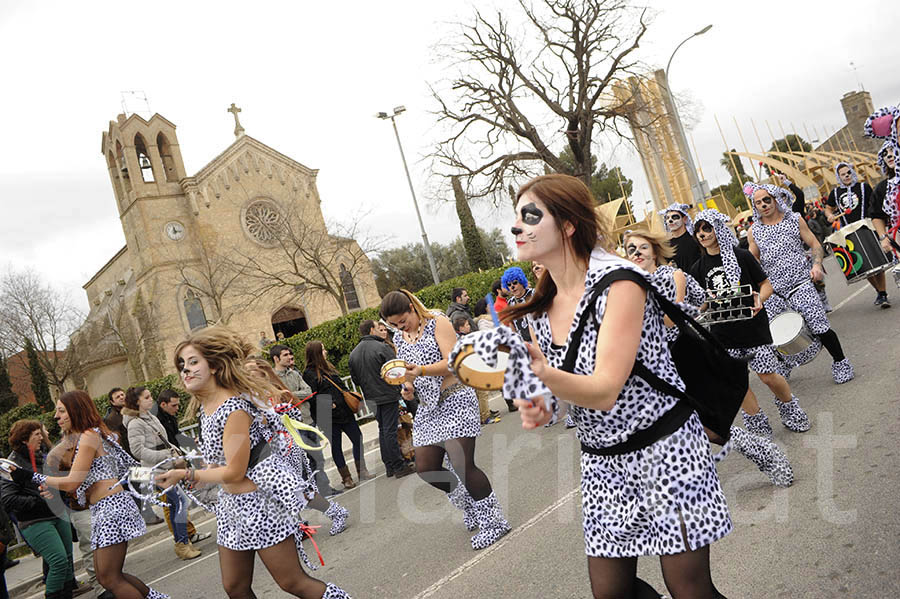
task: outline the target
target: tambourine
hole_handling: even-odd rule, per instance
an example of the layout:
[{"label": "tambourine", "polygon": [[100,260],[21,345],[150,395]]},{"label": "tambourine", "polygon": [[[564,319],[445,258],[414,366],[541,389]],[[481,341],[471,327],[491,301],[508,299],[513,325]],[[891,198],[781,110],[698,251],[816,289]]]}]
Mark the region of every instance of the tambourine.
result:
[{"label": "tambourine", "polygon": [[11,475],[12,471],[18,468],[18,465],[14,462],[8,459],[4,458],[0,458],[0,477],[1,477],[7,480],[12,480]]},{"label": "tambourine", "polygon": [[380,374],[382,379],[389,384],[394,385],[402,385],[406,380],[407,371],[406,368],[406,361],[399,359],[388,360],[382,367]]},{"label": "tambourine", "polygon": [[473,345],[465,345],[457,355],[453,365],[453,369],[462,383],[475,389],[488,390],[497,390],[502,388],[509,357],[509,346],[499,345],[496,365],[492,367],[487,365],[475,351]]}]

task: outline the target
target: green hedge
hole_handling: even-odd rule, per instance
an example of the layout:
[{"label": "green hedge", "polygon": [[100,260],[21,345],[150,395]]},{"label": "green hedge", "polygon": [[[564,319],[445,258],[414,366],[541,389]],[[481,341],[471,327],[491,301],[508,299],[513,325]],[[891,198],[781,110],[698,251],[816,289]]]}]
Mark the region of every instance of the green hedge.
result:
[{"label": "green hedge", "polygon": [[35,403],[28,403],[12,409],[0,418],[0,452],[4,458],[10,453],[10,448],[8,443],[9,431],[12,426],[16,421],[25,419],[38,420],[42,422],[47,428],[52,440],[58,439],[59,433],[59,428],[54,417],[54,412],[42,412],[41,408]]},{"label": "green hedge", "polygon": [[[281,341],[294,351],[296,367],[302,372],[305,367],[305,346],[309,341],[320,340],[329,353],[329,359],[343,375],[349,374],[348,361],[350,353],[360,340],[359,325],[365,319],[378,320],[378,307],[372,307],[325,322],[308,330]],[[450,302],[450,295],[453,288],[460,287],[465,288],[470,296],[470,307],[490,292],[492,283],[501,278],[504,271],[511,266],[521,266],[531,280],[530,264],[525,262],[514,262],[501,267],[462,275],[422,289],[415,294],[428,308],[446,310]]]}]

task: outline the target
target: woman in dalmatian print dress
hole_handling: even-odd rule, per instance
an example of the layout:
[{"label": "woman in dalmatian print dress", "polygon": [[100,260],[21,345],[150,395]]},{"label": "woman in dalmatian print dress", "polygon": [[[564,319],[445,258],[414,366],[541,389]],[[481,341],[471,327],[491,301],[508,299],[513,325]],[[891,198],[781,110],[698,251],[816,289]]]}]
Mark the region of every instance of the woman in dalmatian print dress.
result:
[{"label": "woman in dalmatian print dress", "polygon": [[[471,540],[473,549],[484,549],[511,530],[487,476],[474,462],[476,437],[481,433],[479,410],[474,390],[461,384],[448,367],[448,356],[456,341],[456,335],[450,322],[443,314],[433,315],[409,290],[391,291],[382,299],[379,316],[399,331],[393,336],[398,358],[406,361],[407,381],[403,386],[402,395],[407,402],[413,399],[413,391],[418,396],[419,404],[413,422],[413,444],[416,448],[416,472],[425,482],[446,493],[451,504],[464,512],[464,522],[470,531],[478,527],[479,531]],[[445,454],[452,466],[448,469],[443,468]]]},{"label": "woman in dalmatian print dress", "polygon": [[[674,251],[662,235],[655,234],[645,229],[625,232],[623,243],[627,257],[638,266],[650,273],[650,280],[659,293],[671,301],[680,305],[685,312],[695,317],[699,314],[699,309],[706,301],[706,293],[694,278],[671,266],[659,263],[664,259],[670,258]],[[732,425],[730,439],[715,460],[720,461],[733,448],[757,466],[775,485],[786,487],[793,483],[793,473],[789,461],[783,451],[769,439]],[[666,319],[667,328],[666,332],[667,340],[672,345],[681,331]],[[711,442],[715,442],[715,436],[707,429],[707,434]]]},{"label": "woman in dalmatian print dress", "polygon": [[[661,310],[638,285],[628,281],[614,282],[596,301],[596,312],[584,329],[572,373],[561,369],[572,335],[591,295],[591,288],[606,274],[622,268],[647,274],[609,251],[609,233],[597,218],[591,193],[578,178],[557,174],[537,177],[519,189],[516,207],[517,220],[511,232],[516,236],[519,260],[537,260],[546,267],[530,304],[504,311],[504,319],[528,316],[534,331],[534,344],[530,346],[532,372],[549,388],[555,398],[572,403],[581,444],[583,529],[592,591],[595,597],[658,597],[654,590],[635,578],[638,556],[658,555],[668,589],[674,597],[720,597],[710,580],[709,546],[732,530],[732,525],[702,424],[695,412],[689,410],[678,428],[640,449],[603,455],[603,449],[618,446],[636,433],[655,425],[679,403],[677,399],[658,391],[631,373],[636,358],[668,383],[684,389],[668,349]],[[523,398],[515,399],[526,429],[538,428],[554,416],[544,403]]]},{"label": "woman in dalmatian print dress", "polygon": [[[742,189],[753,207],[754,221],[749,233],[749,250],[760,262],[768,277],[774,292],[764,303],[770,320],[788,310],[794,310],[802,315],[808,329],[826,347],[833,359],[832,369],[834,383],[841,384],[854,378],[853,367],[844,354],[837,334],[832,330],[820,297],[813,283],[824,278],[823,266],[824,250],[803,219],[790,208],[795,198],[789,190],[769,184],[758,185],[749,181]],[[810,270],[803,243],[811,247],[814,264]]]},{"label": "woman in dalmatian print dress", "polygon": [[[806,432],[810,427],[808,417],[791,391],[789,383],[777,370],[779,365],[772,339],[764,304],[773,292],[771,283],[759,263],[749,251],[738,247],[727,216],[714,209],[706,209],[695,216],[695,234],[702,249],[701,259],[693,266],[691,274],[709,290],[720,294],[737,285],[751,286],[754,299],[754,317],[746,320],[713,324],[710,330],[722,343],[733,357],[741,359],[750,358],[749,367],[774,394],[774,403],[778,409],[784,426],[793,432]],[[773,432],[767,417],[760,407],[753,391],[749,389],[741,408],[745,426],[750,432],[772,439]]]},{"label": "woman in dalmatian print dress", "polygon": [[275,397],[279,392],[264,380],[249,373],[243,365],[247,346],[236,334],[226,328],[212,327],[196,333],[175,348],[175,364],[186,390],[193,395],[187,414],[195,414],[199,406],[205,460],[210,466],[202,470],[174,469],[157,476],[156,485],[166,487],[182,480],[204,484],[221,484],[216,509],[220,566],[224,588],[229,597],[254,597],[251,587],[254,558],[257,553],[281,589],[295,597],[333,599],[350,597],[347,593],[332,583],[326,584],[309,576],[303,569],[298,556],[299,513],[306,503],[306,485],[274,443],[270,454],[250,463],[252,452],[278,431],[271,424],[277,418],[258,398]]},{"label": "woman in dalmatian print dress", "polygon": [[129,541],[146,533],[146,525],[131,495],[117,482],[126,476],[129,468],[139,464],[119,446],[111,432],[105,426],[90,396],[83,391],[69,391],[60,396],[56,409],[56,418],[64,434],[79,434],[71,469],[65,477],[49,477],[22,469],[13,472],[13,478],[19,477],[75,494],[80,505],[90,504],[91,522],[91,544],[97,581],[119,599],[166,599],[170,597],[149,587],[136,577],[122,571]]}]

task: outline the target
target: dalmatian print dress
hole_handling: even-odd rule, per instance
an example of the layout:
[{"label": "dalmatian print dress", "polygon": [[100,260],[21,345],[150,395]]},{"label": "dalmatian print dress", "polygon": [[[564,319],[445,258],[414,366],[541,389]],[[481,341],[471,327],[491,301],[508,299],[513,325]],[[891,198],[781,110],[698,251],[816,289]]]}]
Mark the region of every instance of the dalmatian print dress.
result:
[{"label": "dalmatian print dress", "polygon": [[[612,558],[672,554],[704,547],[731,532],[732,524],[703,427],[696,412],[674,433],[643,449],[623,455],[601,456],[581,452],[583,524],[587,556]],[[612,409],[605,411],[573,406],[579,440],[590,447],[608,447],[624,441],[635,432],[648,427],[676,403],[676,399],[654,390],[639,377],[628,378]],[[684,388],[668,350],[661,311],[653,300],[646,302],[643,328],[637,357],[652,371],[671,384]],[[548,316],[544,314],[530,316],[538,343],[552,367],[561,368],[574,329],[587,302],[587,292],[576,309],[566,346],[553,345]],[[573,372],[586,375],[594,371],[598,330],[603,320],[608,290],[597,300],[596,317],[585,329]],[[645,272],[623,260],[607,259],[601,267],[588,269],[585,286],[588,290],[610,271],[623,267],[648,277]],[[683,521],[686,538],[681,529]]]},{"label": "dalmatian print dress", "polygon": [[[674,278],[674,274],[677,268],[670,265],[660,265],[649,277],[651,282],[659,293],[674,303],[677,295],[677,290]],[[684,273],[686,283],[684,301],[678,304],[687,314],[694,318],[699,317],[699,307],[705,302],[705,293],[702,287],[690,274]],[[680,332],[677,327],[665,327],[666,341],[670,344],[676,340]]]},{"label": "dalmatian print dress", "polygon": [[[830,324],[820,297],[809,276],[809,261],[805,253],[800,236],[798,220],[785,213],[782,220],[774,225],[767,225],[758,220],[752,226],[752,233],[760,252],[760,263],[767,274],[775,292],[764,304],[770,321],[776,316],[790,309],[799,312],[803,317],[810,331],[815,334],[822,334],[830,329]],[[788,297],[788,293],[801,282],[801,287]]]},{"label": "dalmatian print dress", "polygon": [[[460,385],[452,392],[440,392],[444,377],[426,376],[416,377],[413,384],[420,403],[413,421],[413,446],[418,447],[439,444],[450,439],[479,436],[482,432],[477,398],[472,388]],[[443,360],[443,356],[436,339],[435,334],[437,318],[427,320],[420,337],[416,343],[410,344],[404,340],[402,332],[395,333],[394,340],[398,357],[409,363],[420,365],[429,365]]]},{"label": "dalmatian print dress", "polygon": [[[146,534],[146,525],[135,502],[127,491],[119,491],[102,499],[90,506],[91,522],[91,546],[93,550],[129,541]],[[129,467],[140,465],[110,437],[104,436],[99,429],[91,429],[100,435],[102,447],[105,455],[94,457],[86,477],[76,490],[76,497],[79,504],[83,506],[87,504],[86,494],[89,488],[98,481],[109,480],[119,480],[125,476]],[[80,446],[80,438],[75,452],[76,456]]]},{"label": "dalmatian print dress", "polygon": [[[217,520],[217,544],[235,551],[259,550],[276,544],[297,532],[300,519],[299,513],[306,503],[301,483],[293,467],[277,450],[247,471],[247,477],[256,484],[257,489],[248,493],[232,494],[220,488],[218,492],[218,501],[214,509]],[[201,410],[202,449],[207,463],[224,466],[226,462],[222,441],[225,425],[229,416],[236,411],[244,411],[252,417],[249,433],[251,448],[260,443],[266,443],[270,433],[265,414],[245,396],[236,396],[228,399],[209,416]]]}]

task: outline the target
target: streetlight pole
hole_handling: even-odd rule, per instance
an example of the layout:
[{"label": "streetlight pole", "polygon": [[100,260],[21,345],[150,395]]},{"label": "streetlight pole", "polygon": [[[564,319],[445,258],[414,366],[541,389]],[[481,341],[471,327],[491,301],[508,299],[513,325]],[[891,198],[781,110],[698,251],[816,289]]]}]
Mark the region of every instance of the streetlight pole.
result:
[{"label": "streetlight pole", "polygon": [[414,188],[408,168],[395,118],[397,116],[406,110],[404,106],[398,106],[393,109],[393,114],[382,112],[377,113],[375,117],[385,120],[390,119],[392,123],[405,172],[412,198],[421,233],[425,251],[430,267],[434,283],[436,284],[440,283],[438,272],[424,225],[419,208]]},{"label": "streetlight pole", "polygon": [[665,71],[665,85],[668,98],[677,127],[682,147],[686,150],[682,153],[687,157],[682,159],[685,164],[688,176],[693,192],[695,203],[702,201],[704,193],[703,188],[696,171],[687,141],[674,98],[672,97],[669,82],[669,72],[673,58],[679,49],[688,41],[709,31],[713,26],[710,24],[690,36],[677,45],[669,59]]}]

